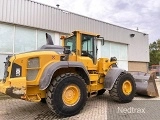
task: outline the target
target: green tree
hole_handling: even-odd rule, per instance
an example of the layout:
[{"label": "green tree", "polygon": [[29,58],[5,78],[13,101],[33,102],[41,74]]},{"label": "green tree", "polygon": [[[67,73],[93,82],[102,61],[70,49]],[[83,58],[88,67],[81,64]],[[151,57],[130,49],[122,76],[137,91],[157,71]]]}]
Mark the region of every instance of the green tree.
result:
[{"label": "green tree", "polygon": [[158,50],[160,50],[160,38],[159,40],[158,38],[157,43]]},{"label": "green tree", "polygon": [[149,65],[152,66],[150,65],[155,65],[159,64],[160,60],[160,39],[157,39],[159,40],[152,42],[154,43],[150,43],[149,47],[150,55],[150,61]]}]

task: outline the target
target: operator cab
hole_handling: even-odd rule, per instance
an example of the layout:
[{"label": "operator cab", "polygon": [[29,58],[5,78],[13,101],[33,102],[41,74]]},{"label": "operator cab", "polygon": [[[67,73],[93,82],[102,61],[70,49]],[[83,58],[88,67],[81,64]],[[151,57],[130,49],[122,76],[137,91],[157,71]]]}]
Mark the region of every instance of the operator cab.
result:
[{"label": "operator cab", "polygon": [[63,35],[61,38],[62,39],[64,39],[64,43],[63,43],[64,45],[62,46],[68,46],[70,47],[70,51],[75,53],[76,55],[88,57],[92,59],[94,65],[95,63],[96,65],[97,59],[97,39],[101,39],[102,44],[104,44],[104,38],[94,34],[77,31],[74,31],[72,36],[66,38],[65,39]]}]

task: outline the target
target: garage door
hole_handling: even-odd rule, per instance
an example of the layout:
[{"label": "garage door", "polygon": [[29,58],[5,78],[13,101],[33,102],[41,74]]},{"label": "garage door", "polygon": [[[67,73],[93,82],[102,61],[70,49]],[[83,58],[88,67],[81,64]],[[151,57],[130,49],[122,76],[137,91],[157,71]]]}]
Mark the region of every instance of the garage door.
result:
[{"label": "garage door", "polygon": [[118,61],[118,67],[120,68],[124,68],[122,69],[128,70],[128,54],[127,45],[125,44],[116,43],[105,41],[105,44],[102,46],[101,47],[99,54],[100,54],[99,57],[105,57],[109,58],[112,57],[116,57]]}]

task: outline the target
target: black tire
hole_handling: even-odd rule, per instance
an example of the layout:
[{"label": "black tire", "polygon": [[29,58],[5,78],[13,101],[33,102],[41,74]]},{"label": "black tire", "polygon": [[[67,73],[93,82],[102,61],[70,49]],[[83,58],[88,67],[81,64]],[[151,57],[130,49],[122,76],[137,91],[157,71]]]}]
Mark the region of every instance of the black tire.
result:
[{"label": "black tire", "polygon": [[[111,96],[113,100],[123,103],[126,103],[131,102],[135,95],[136,90],[136,86],[135,81],[133,77],[130,73],[124,73],[120,75],[115,82],[111,90],[109,91],[110,95]],[[132,87],[131,92],[127,95],[123,92],[122,88],[123,84],[125,81],[129,81],[130,82]]]},{"label": "black tire", "polygon": [[[55,78],[50,85],[47,91],[47,97],[46,101],[47,103],[49,108],[55,113],[59,116],[67,117],[72,116],[79,113],[82,110],[86,103],[87,97],[87,90],[86,85],[84,81],[79,75],[72,73],[65,73],[67,74],[63,74]],[[70,106],[64,103],[62,96],[65,90],[69,85],[75,85],[78,89],[80,92],[78,100],[75,104]]]},{"label": "black tire", "polygon": [[102,95],[105,93],[106,89],[102,89],[98,91],[97,96]]}]

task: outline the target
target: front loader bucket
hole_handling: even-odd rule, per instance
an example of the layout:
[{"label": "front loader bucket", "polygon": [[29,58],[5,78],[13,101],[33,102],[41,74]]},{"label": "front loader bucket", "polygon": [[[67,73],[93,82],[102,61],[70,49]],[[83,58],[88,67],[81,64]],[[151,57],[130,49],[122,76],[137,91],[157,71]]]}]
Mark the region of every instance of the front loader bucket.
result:
[{"label": "front loader bucket", "polygon": [[158,97],[159,95],[155,80],[156,78],[156,77],[155,73],[147,74],[149,73],[139,72],[128,72],[132,74],[135,80],[136,86],[136,93],[142,95],[144,95],[152,97]]}]

